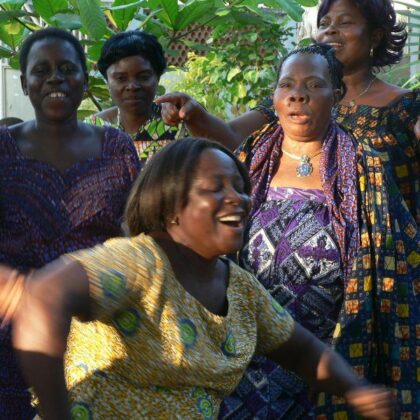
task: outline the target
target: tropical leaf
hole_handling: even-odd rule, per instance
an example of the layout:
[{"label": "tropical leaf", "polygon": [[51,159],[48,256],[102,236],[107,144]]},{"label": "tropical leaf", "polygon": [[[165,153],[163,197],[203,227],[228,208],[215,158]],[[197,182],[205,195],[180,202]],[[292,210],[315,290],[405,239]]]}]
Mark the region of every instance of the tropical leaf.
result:
[{"label": "tropical leaf", "polygon": [[134,7],[135,6],[144,6],[148,3],[147,2],[146,0],[140,0],[130,3],[123,2],[123,4],[119,5],[115,5],[116,2],[114,2],[113,6],[112,6],[106,9],[113,11],[118,10],[122,10]]},{"label": "tropical leaf", "polygon": [[175,23],[177,30],[182,30],[184,29],[194,22],[198,20],[203,16],[209,16],[214,9],[214,0],[205,0],[203,1],[192,1],[188,4],[180,11],[178,15]]},{"label": "tropical leaf", "polygon": [[35,10],[39,15],[41,17],[48,22],[52,16],[68,8],[68,4],[67,0],[31,0]]},{"label": "tropical leaf", "polygon": [[173,29],[177,29],[176,26],[176,22],[178,15],[179,10],[178,7],[178,1],[176,0],[161,0],[161,5],[167,16]]},{"label": "tropical leaf", "polygon": [[49,18],[49,20],[51,24],[57,27],[58,27],[69,30],[76,30],[81,28],[82,26],[80,16],[76,14],[72,13],[59,13]]},{"label": "tropical leaf", "polygon": [[100,40],[104,36],[107,31],[106,21],[98,0],[77,0],[82,25],[82,29],[91,37],[96,40]]},{"label": "tropical leaf", "polygon": [[317,6],[318,2],[318,0],[296,0],[299,4],[306,7],[310,7]]},{"label": "tropical leaf", "polygon": [[23,10],[0,10],[0,23],[6,22],[13,19],[24,17],[28,17],[33,16],[33,14],[29,12],[27,12]]},{"label": "tropical leaf", "polygon": [[294,0],[262,0],[262,3],[275,9],[280,9],[287,13],[288,16],[295,21],[298,22],[302,21],[303,7]]},{"label": "tropical leaf", "polygon": [[132,3],[131,7],[125,7],[121,9],[116,9],[113,7],[123,6],[127,6],[126,3],[127,0],[115,0],[113,4],[112,15],[117,25],[118,29],[122,30],[126,30],[127,27],[135,15],[138,8],[139,2]]},{"label": "tropical leaf", "polygon": [[14,53],[13,51],[7,48],[0,46],[0,57],[3,58],[10,58]]},{"label": "tropical leaf", "polygon": [[18,46],[19,46],[25,32],[24,27],[18,22],[13,22],[4,25],[0,25],[0,40],[10,47],[16,52]]}]

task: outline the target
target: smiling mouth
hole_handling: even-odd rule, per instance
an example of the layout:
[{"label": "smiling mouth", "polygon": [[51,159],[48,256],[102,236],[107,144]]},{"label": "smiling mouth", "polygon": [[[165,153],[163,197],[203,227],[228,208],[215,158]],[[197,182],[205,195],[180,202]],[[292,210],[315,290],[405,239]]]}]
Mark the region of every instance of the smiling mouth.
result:
[{"label": "smiling mouth", "polygon": [[338,49],[339,49],[343,48],[343,44],[339,43],[331,42],[329,42],[326,44],[337,50]]},{"label": "smiling mouth", "polygon": [[68,96],[65,93],[61,92],[52,92],[47,95],[50,98],[63,98]]},{"label": "smiling mouth", "polygon": [[231,214],[220,217],[218,219],[219,222],[233,228],[243,228],[245,220],[245,214],[239,213],[234,213],[236,214]]}]

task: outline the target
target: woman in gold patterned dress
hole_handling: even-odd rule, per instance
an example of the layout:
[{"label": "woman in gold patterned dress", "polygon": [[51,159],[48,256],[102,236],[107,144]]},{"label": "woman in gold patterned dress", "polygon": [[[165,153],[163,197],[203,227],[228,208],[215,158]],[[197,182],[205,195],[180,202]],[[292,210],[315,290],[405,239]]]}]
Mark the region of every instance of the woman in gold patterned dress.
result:
[{"label": "woman in gold patterned dress", "polygon": [[[233,155],[221,146],[204,140],[187,139],[175,142],[156,155],[135,183],[126,210],[126,221],[134,237],[114,239],[92,249],[71,254],[32,274],[35,281],[30,279],[25,283],[24,278],[6,267],[0,267],[0,315],[15,322],[14,344],[19,353],[26,377],[37,393],[46,420],[78,418],[168,418],[211,419],[217,417],[220,401],[234,389],[254,353],[265,354],[300,375],[318,391],[322,390],[343,396],[358,413],[372,419],[390,419],[392,400],[390,391],[369,385],[357,377],[342,359],[292,319],[253,276],[221,256],[238,250],[241,245],[249,207],[250,182],[245,169]],[[77,334],[72,333],[64,370],[64,354],[72,316],[78,316],[92,326],[79,324]],[[99,342],[90,333],[92,328],[104,337]],[[69,387],[69,396],[66,391],[65,376]]]}]

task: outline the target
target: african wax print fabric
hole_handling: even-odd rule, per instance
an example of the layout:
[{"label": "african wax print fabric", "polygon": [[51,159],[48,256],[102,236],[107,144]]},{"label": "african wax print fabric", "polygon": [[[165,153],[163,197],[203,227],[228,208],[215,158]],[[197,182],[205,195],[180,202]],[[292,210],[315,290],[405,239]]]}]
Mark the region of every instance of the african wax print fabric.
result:
[{"label": "african wax print fabric", "polygon": [[[123,133],[113,128],[105,128],[102,152],[101,157],[88,159],[75,164],[62,173],[48,163],[27,158],[22,154],[9,129],[0,127],[0,262],[10,265],[24,271],[41,267],[65,253],[95,245],[104,241],[108,238],[121,235],[121,225],[124,206],[132,183],[141,168],[131,140]],[[34,415],[30,405],[30,396],[21,376],[17,359],[12,349],[10,329],[0,329],[0,419],[32,419]]]},{"label": "african wax print fabric", "polygon": [[340,124],[361,143],[376,151],[388,173],[393,178],[416,222],[420,227],[420,142],[414,134],[414,126],[420,113],[420,91],[416,90],[401,96],[385,107],[375,107],[364,105],[349,106],[345,105],[338,105],[335,109],[336,121]]},{"label": "african wax print fabric", "polygon": [[[354,262],[352,271],[345,284],[344,302],[340,312],[339,319],[334,335],[333,346],[355,369],[361,375],[376,383],[382,383],[395,388],[398,400],[397,418],[414,418],[420,411],[420,307],[419,303],[420,283],[420,235],[418,226],[404,199],[394,175],[383,162],[384,152],[373,147],[369,138],[361,136],[357,139],[357,157],[358,193],[360,204],[359,231],[360,241]],[[348,419],[355,417],[342,399],[321,396],[319,402],[319,420],[334,417]],[[244,149],[242,158],[246,160],[247,154]]]},{"label": "african wax print fabric", "polygon": [[228,311],[226,316],[215,315],[185,290],[176,278],[166,254],[151,237],[142,234],[133,238],[113,239],[93,249],[71,254],[70,257],[80,262],[87,272],[93,304],[93,317],[96,321],[84,324],[73,322],[65,364],[73,416],[83,418],[117,419],[162,418],[209,419],[216,418],[221,400],[235,388],[254,353],[268,354],[290,338],[294,328],[294,321],[286,310],[282,308],[250,273],[229,262],[229,283],[227,291]]},{"label": "african wax print fabric", "polygon": [[[419,90],[414,90],[399,97],[386,106],[380,107],[374,107],[366,105],[356,105],[352,106],[339,104],[334,111],[336,121],[359,142],[376,151],[382,162],[387,168],[388,176],[393,178],[414,218],[420,226],[420,145],[414,133],[414,127],[420,112],[420,99]],[[278,121],[273,109],[272,97],[267,97],[254,109],[263,113],[269,122]]]},{"label": "african wax print fabric", "polygon": [[[161,106],[154,104],[152,114],[146,123],[141,128],[138,132],[130,136],[137,151],[140,160],[143,165],[157,152],[172,141],[181,138],[186,137],[188,133],[183,124],[176,126],[170,126],[165,124],[161,116]],[[93,115],[85,119],[85,122],[97,126],[110,126],[123,130],[123,128],[116,123],[109,122],[96,115]]]},{"label": "african wax print fabric", "polygon": [[[336,323],[343,296],[343,279],[339,252],[324,193],[319,190],[306,190],[293,188],[271,187],[268,192],[266,200],[251,216],[245,235],[245,245],[240,254],[240,265],[255,274],[257,278],[270,293],[293,317],[297,321],[325,342],[330,342]],[[219,418],[230,419],[259,418],[280,419],[310,418],[313,414],[313,405],[308,399],[309,391],[301,379],[292,373],[286,371],[264,356],[255,356],[248,367],[246,373],[234,393],[223,401]]]}]

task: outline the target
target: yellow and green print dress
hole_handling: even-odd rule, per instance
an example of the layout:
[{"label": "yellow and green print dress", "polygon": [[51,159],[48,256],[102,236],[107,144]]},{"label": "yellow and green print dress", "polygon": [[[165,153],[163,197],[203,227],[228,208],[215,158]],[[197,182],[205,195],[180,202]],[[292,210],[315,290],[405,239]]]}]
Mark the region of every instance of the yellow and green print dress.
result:
[{"label": "yellow and green print dress", "polygon": [[226,316],[219,316],[212,313],[187,292],[176,279],[167,256],[150,236],[140,235],[133,238],[113,239],[90,250],[81,251],[68,255],[83,265],[88,275],[93,306],[93,321],[88,323],[73,321],[66,358],[66,377],[70,395],[72,416],[79,419],[119,419],[162,418],[212,419],[217,417],[220,401],[234,390],[254,353],[268,354],[289,339],[295,324],[290,316],[251,275],[234,264],[229,262],[228,312]]}]

